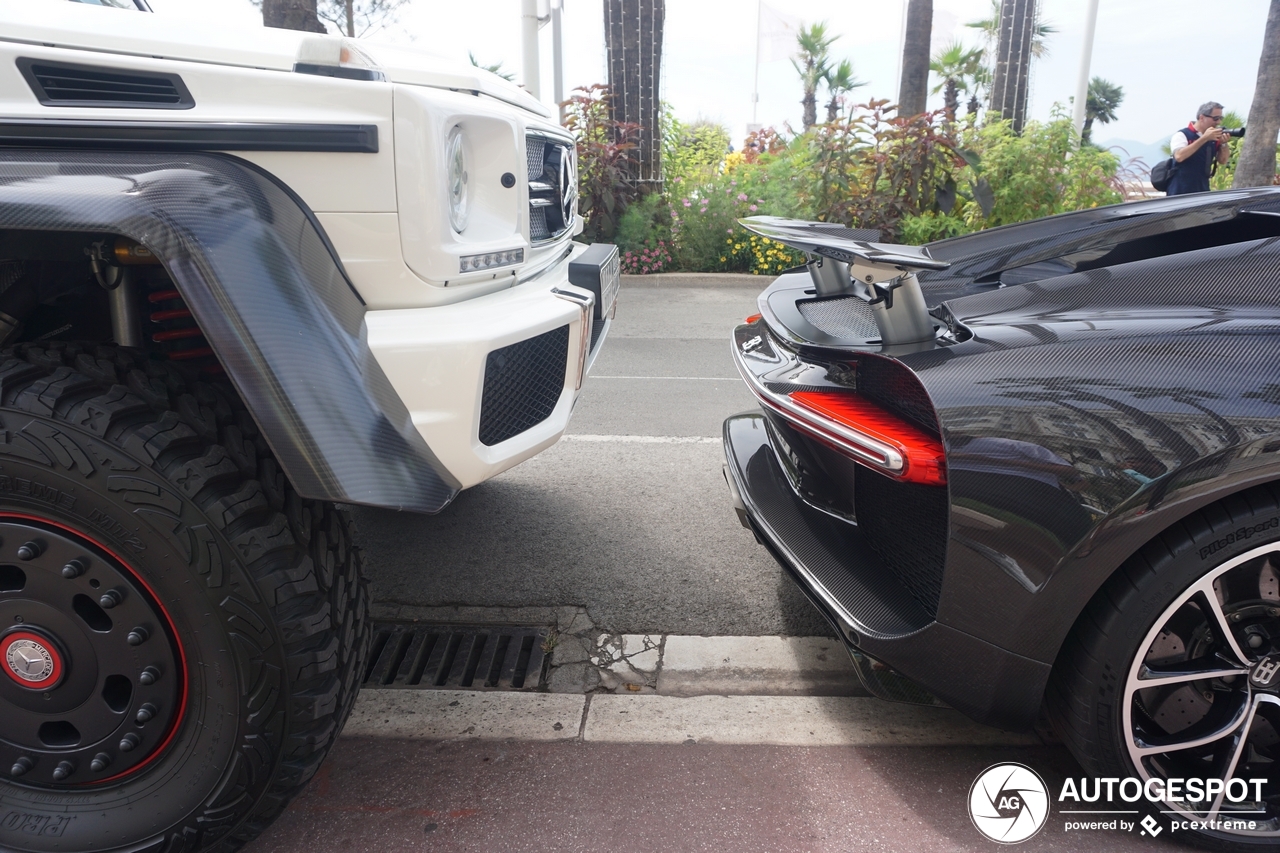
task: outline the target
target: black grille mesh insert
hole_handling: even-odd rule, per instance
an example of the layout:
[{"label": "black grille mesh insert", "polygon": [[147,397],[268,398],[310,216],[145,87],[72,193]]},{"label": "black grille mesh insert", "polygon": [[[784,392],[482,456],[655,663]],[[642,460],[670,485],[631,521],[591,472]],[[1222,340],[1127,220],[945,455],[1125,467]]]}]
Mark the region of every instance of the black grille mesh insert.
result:
[{"label": "black grille mesh insert", "polygon": [[936,486],[899,482],[865,468],[857,468],[855,475],[855,511],[860,529],[875,552],[930,615],[936,615],[940,597],[947,545],[948,507],[947,489]]},{"label": "black grille mesh insert", "polygon": [[526,627],[472,627],[394,623],[375,624],[373,643],[361,683],[366,687],[389,688],[497,690],[537,689],[542,683],[547,629]]},{"label": "black grille mesh insert", "polygon": [[524,432],[549,417],[560,397],[565,383],[570,326],[566,325],[540,335],[491,352],[487,356],[479,425],[479,437],[482,444],[492,446]]},{"label": "black grille mesh insert", "polygon": [[178,75],[129,72],[86,66],[20,61],[20,65],[33,90],[42,103],[49,105],[78,106],[185,108],[195,105]]}]

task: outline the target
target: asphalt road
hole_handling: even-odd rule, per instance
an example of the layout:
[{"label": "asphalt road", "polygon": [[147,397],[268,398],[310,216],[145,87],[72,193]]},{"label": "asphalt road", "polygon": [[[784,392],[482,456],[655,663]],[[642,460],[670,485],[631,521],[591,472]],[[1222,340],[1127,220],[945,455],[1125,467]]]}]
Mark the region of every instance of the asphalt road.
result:
[{"label": "asphalt road", "polygon": [[737,284],[624,282],[610,335],[579,400],[567,438],[552,449],[463,494],[445,512],[432,517],[363,508],[354,510],[375,600],[385,605],[500,607],[585,607],[596,627],[608,633],[826,636],[831,631],[762,547],[737,523],[722,474],[721,425],[726,416],[757,407],[732,364],[728,341],[731,328],[756,311],[755,298],[769,281],[760,277]]}]

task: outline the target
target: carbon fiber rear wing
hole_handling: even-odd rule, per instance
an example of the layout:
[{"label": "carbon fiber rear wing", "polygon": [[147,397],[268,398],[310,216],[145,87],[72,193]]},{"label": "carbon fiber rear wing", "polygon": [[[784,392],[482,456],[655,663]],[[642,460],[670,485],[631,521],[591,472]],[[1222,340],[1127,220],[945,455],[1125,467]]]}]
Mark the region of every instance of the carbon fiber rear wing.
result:
[{"label": "carbon fiber rear wing", "polygon": [[914,343],[933,339],[934,325],[925,304],[916,273],[922,270],[943,270],[949,263],[930,258],[926,248],[871,242],[861,239],[859,232],[837,224],[770,217],[748,217],[738,222],[749,231],[800,250],[811,256],[807,265],[819,298],[854,295],[870,303],[884,346]]}]

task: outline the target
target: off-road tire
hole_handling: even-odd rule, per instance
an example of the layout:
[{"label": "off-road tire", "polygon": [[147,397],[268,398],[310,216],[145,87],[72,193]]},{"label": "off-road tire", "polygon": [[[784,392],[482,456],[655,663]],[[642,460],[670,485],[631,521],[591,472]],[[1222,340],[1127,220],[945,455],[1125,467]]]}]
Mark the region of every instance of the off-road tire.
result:
[{"label": "off-road tire", "polygon": [[[234,850],[263,830],[314,775],[350,713],[370,639],[366,588],[346,515],[331,504],[301,499],[291,489],[228,383],[215,377],[194,378],[172,365],[129,350],[100,345],[26,344],[0,352],[0,514],[78,534],[120,558],[167,613],[184,658],[186,702],[168,743],[144,766],[112,782],[58,787],[32,773],[15,778],[0,766],[0,849],[28,851],[160,851]],[[0,562],[12,561],[13,542],[2,542]]]},{"label": "off-road tire", "polygon": [[[1057,734],[1084,769],[1087,779],[1139,776],[1129,749],[1124,717],[1127,682],[1137,655],[1147,656],[1149,638],[1157,624],[1168,625],[1168,612],[1194,584],[1220,570],[1235,558],[1280,540],[1280,489],[1268,486],[1251,489],[1192,514],[1148,543],[1108,581],[1082,614],[1055,664],[1046,695],[1046,706]],[[1280,838],[1196,831],[1178,832],[1177,838],[1214,850],[1280,851]],[[1143,798],[1132,804],[1116,799],[1113,805],[1083,803],[1080,808],[1143,808],[1167,829],[1168,817]]]}]

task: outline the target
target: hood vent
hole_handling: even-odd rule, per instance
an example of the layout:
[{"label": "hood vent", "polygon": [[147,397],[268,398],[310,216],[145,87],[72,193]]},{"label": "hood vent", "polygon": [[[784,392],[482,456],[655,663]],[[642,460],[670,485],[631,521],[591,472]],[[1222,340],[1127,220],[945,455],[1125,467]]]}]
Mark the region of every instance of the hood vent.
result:
[{"label": "hood vent", "polygon": [[176,74],[124,71],[119,69],[19,58],[17,64],[40,103],[46,106],[151,109],[191,109],[195,102],[180,77]]}]

